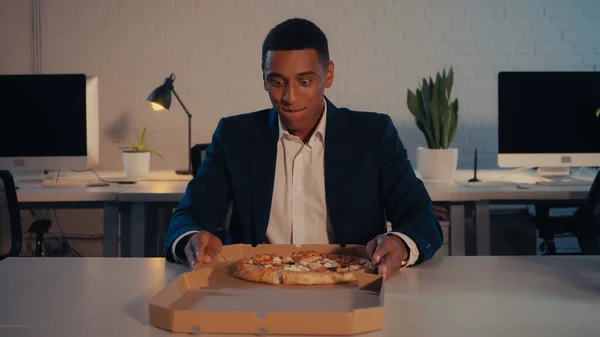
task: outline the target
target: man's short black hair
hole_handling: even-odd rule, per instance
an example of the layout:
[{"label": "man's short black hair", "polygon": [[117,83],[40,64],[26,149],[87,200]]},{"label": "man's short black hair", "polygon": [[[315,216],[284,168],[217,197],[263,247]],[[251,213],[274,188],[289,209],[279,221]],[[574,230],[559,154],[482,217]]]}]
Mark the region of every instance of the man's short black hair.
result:
[{"label": "man's short black hair", "polygon": [[326,36],[320,28],[312,22],[308,20],[300,18],[291,18],[277,25],[269,31],[263,43],[262,50],[262,58],[261,67],[264,69],[267,51],[288,50],[315,49],[317,52],[320,60],[325,66],[329,61],[329,57],[328,42]]}]

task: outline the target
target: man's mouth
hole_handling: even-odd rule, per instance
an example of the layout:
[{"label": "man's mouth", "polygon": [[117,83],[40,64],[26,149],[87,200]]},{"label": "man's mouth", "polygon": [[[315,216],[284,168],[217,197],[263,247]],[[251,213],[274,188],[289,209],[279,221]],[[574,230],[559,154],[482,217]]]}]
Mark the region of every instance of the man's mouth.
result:
[{"label": "man's mouth", "polygon": [[300,112],[306,109],[307,108],[291,109],[287,108],[283,108],[281,109],[285,112],[292,113],[296,112]]}]

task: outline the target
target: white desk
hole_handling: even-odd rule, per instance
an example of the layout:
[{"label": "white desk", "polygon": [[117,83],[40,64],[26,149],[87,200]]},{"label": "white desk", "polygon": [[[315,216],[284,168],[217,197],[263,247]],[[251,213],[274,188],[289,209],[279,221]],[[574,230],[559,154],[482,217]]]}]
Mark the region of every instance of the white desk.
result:
[{"label": "white desk", "polygon": [[[528,172],[512,172],[508,170],[482,170],[478,172],[479,183],[467,183],[472,176],[472,170],[458,170],[455,181],[448,183],[433,182],[424,180],[425,185],[433,201],[448,203],[450,210],[450,254],[454,256],[466,255],[465,228],[465,212],[473,211],[473,220],[475,224],[477,255],[490,255],[490,222],[489,207],[490,203],[533,203],[542,201],[547,202],[579,202],[586,197],[593,178],[591,171],[586,174],[590,185],[578,186],[544,186],[534,185],[529,189],[518,188],[516,183],[535,183],[536,177]],[[156,248],[155,236],[150,233],[158,229],[160,233],[165,231],[157,226],[166,226],[172,210],[184,195],[187,181],[176,182],[142,182],[118,194],[119,203],[131,203],[131,229],[133,237],[138,238],[146,237],[150,247],[141,247],[144,241],[137,239],[131,242],[133,256],[142,256],[159,254]],[[160,246],[162,236],[158,241]]]},{"label": "white desk", "polygon": [[[21,188],[18,192],[18,198],[23,207],[33,208],[42,204],[46,207],[58,206],[67,208],[76,207],[103,207],[105,213],[104,236],[104,256],[117,256],[118,223],[120,217],[122,226],[122,256],[159,256],[164,232],[172,211],[183,197],[187,184],[192,177],[177,175],[171,171],[152,171],[149,178],[134,185],[112,185],[108,187],[85,188],[84,183],[99,180],[90,172],[73,174],[69,177],[60,179],[68,184],[70,180],[83,184],[81,188],[65,187]],[[533,203],[537,202],[576,203],[581,202],[587,195],[590,186],[542,186],[534,185],[529,189],[517,188],[516,182],[534,183],[535,177],[527,173],[512,173],[507,170],[480,170],[477,175],[483,182],[473,183],[466,182],[472,177],[472,170],[458,170],[455,181],[450,183],[424,182],[431,197],[435,202],[447,202],[450,206],[450,249],[453,256],[465,255],[465,211],[473,209],[476,232],[477,255],[490,255],[490,233],[489,204],[494,203]],[[122,179],[122,172],[97,172],[103,179]],[[591,185],[593,171],[587,173]]]},{"label": "white desk", "polygon": [[143,181],[119,193],[117,197],[122,213],[122,235],[123,249],[122,256],[142,257],[147,256],[160,256],[167,227],[172,214],[172,209],[176,207],[183,196],[190,178],[186,181]]},{"label": "white desk", "polygon": [[[432,198],[435,200],[436,189],[438,185],[444,185],[443,190],[450,189],[457,200],[461,200],[467,204],[472,203],[474,210],[474,220],[476,232],[476,239],[477,255],[490,255],[490,225],[489,204],[531,204],[535,203],[558,204],[569,204],[576,205],[581,203],[586,198],[595,175],[595,170],[584,170],[580,177],[588,182],[583,185],[561,186],[553,186],[535,185],[538,178],[533,172],[513,172],[509,170],[484,170],[478,172],[478,178],[482,181],[477,183],[467,183],[474,174],[469,170],[458,170],[454,182],[450,184],[426,184],[428,188],[433,194]],[[524,189],[518,187],[516,183],[527,183],[531,184],[530,188]],[[454,255],[464,255],[464,251],[453,250]],[[452,233],[465,229],[451,229]],[[459,245],[463,250],[465,245]]]},{"label": "white desk", "polygon": [[[445,183],[423,181],[433,201],[448,203],[450,210],[450,254],[454,256],[466,255],[465,228],[465,212],[471,210],[476,231],[476,247],[477,255],[490,255],[490,222],[489,207],[490,203],[519,203],[552,202],[560,203],[569,202],[579,203],[586,197],[593,179],[592,172],[586,172],[589,185],[579,186],[544,186],[534,185],[529,189],[518,188],[517,183],[535,183],[537,177],[527,172],[514,173],[509,170],[482,170],[478,172],[479,183],[467,183],[472,176],[472,170],[457,170],[455,182]],[[173,182],[142,182],[117,194],[119,203],[130,203],[131,212],[129,225],[132,233],[131,256],[142,256],[161,254],[155,248],[162,244],[162,236],[158,235],[158,246],[154,232],[163,233],[171,212],[184,195],[187,181]],[[146,241],[138,239],[146,237]]]},{"label": "white desk", "polygon": [[[82,208],[100,208],[104,209],[103,242],[103,257],[118,257],[118,245],[120,213],[123,213],[119,206],[117,199],[118,194],[134,185],[113,183],[105,187],[85,187],[89,183],[97,183],[102,181],[91,171],[79,172],[73,172],[67,171],[62,173],[56,182],[46,181],[43,187],[35,184],[21,184],[16,192],[20,208],[24,209],[47,208],[65,208],[69,209]],[[145,181],[150,184],[165,181],[188,181],[192,177],[176,175],[173,171],[153,171]],[[96,173],[103,179],[110,181],[123,181],[132,180],[126,178],[122,172],[114,171],[101,171]],[[129,247],[126,242],[123,248],[127,251]]]},{"label": "white desk", "polygon": [[17,197],[20,209],[51,208],[102,208],[104,212],[103,235],[103,256],[108,257],[116,257],[118,253],[118,235],[119,213],[117,201],[117,193],[126,188],[122,186],[94,187],[62,187],[59,185],[50,187],[30,187],[22,186],[17,191]]},{"label": "white desk", "polygon": [[[510,170],[484,170],[478,172],[478,178],[482,181],[477,183],[469,183],[468,181],[473,175],[471,170],[458,170],[454,182],[450,183],[430,183],[425,180],[428,190],[432,191],[434,201],[439,188],[442,191],[452,191],[454,197],[459,200],[468,201],[491,200],[504,200],[508,201],[521,200],[554,200],[558,201],[576,199],[582,199],[586,197],[596,172],[588,172],[582,175],[582,179],[586,181],[584,185],[561,186],[552,186],[536,185],[537,177],[532,173],[525,172],[509,174]],[[524,189],[518,187],[516,183],[530,183],[532,188]]]},{"label": "white desk", "polygon": [[[138,257],[159,255],[165,229],[168,225],[172,209],[175,208],[185,193],[188,181],[160,182],[150,182],[144,181],[118,193],[118,201],[125,215],[124,228],[129,228],[128,232],[123,234],[123,239],[131,247],[131,251],[125,248],[125,255]],[[465,239],[465,211],[463,199],[471,191],[459,185],[435,184],[427,187],[434,201],[450,202],[450,224],[451,238],[450,247],[453,255],[464,255]]]},{"label": "white desk", "polygon": [[[360,336],[398,336],[493,337],[518,336],[522,337],[555,336],[597,337],[600,330],[598,315],[600,308],[600,257],[582,256],[528,257],[437,257],[419,266],[407,268],[386,284],[384,330]],[[148,325],[148,302],[155,293],[185,270],[184,267],[165,262],[164,258],[133,259],[103,258],[9,258],[0,262],[0,336],[25,337],[41,336],[52,337],[75,337],[176,336]]]}]

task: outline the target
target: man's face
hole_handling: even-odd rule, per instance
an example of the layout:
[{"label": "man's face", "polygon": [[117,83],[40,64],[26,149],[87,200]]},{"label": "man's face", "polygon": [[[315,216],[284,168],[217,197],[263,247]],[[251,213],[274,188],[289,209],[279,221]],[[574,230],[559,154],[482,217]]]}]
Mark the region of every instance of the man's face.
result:
[{"label": "man's face", "polygon": [[325,67],[320,61],[316,50],[312,49],[280,51],[271,51],[267,52],[263,75],[264,84],[273,106],[278,113],[282,122],[288,129],[290,133],[307,134],[319,120],[324,107],[324,89],[331,87],[334,75],[334,66],[331,60]]}]

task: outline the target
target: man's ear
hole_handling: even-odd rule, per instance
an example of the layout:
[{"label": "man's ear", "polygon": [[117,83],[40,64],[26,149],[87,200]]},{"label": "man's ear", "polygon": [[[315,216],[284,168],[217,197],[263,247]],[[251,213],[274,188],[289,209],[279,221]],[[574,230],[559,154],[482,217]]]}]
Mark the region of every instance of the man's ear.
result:
[{"label": "man's ear", "polygon": [[325,88],[329,88],[332,86],[334,78],[334,69],[335,67],[333,61],[330,60],[327,65],[325,75]]}]

